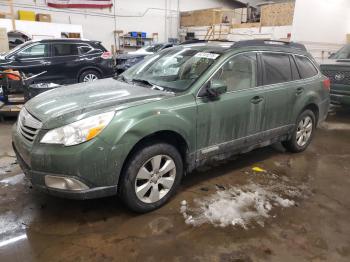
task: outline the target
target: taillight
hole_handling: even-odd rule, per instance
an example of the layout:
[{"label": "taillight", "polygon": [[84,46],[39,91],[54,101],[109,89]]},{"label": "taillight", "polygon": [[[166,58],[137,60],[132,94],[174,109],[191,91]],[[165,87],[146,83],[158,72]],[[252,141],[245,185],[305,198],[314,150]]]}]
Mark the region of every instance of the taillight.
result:
[{"label": "taillight", "polygon": [[101,58],[106,59],[111,59],[112,57],[112,53],[110,52],[103,52],[101,56]]},{"label": "taillight", "polygon": [[323,82],[323,84],[324,88],[328,91],[330,91],[331,82],[329,78],[326,78]]}]

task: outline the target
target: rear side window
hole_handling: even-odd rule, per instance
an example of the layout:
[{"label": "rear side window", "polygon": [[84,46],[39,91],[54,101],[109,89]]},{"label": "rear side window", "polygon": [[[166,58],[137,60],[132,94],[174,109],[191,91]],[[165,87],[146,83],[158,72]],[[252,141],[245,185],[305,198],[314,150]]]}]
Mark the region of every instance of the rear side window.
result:
[{"label": "rear side window", "polygon": [[92,52],[93,50],[94,49],[90,46],[86,44],[81,44],[77,45],[78,47],[79,53],[83,55],[83,54],[87,54]]},{"label": "rear side window", "polygon": [[262,53],[262,58],[264,65],[264,75],[263,77],[264,85],[267,85],[281,83],[291,81],[293,80],[292,76],[292,72],[290,63],[289,56],[288,54],[270,53]]},{"label": "rear side window", "polygon": [[303,79],[312,77],[318,74],[318,71],[312,63],[307,57],[301,56],[295,56],[296,61],[299,71],[300,74]]},{"label": "rear side window", "polygon": [[72,44],[63,43],[59,44],[53,44],[53,56],[63,56],[78,55],[78,45],[76,44]]}]

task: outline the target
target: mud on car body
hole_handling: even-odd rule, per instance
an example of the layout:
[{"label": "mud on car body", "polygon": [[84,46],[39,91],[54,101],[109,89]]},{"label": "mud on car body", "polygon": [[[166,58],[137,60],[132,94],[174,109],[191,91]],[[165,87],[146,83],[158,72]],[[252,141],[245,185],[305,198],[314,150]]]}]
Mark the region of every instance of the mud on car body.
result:
[{"label": "mud on car body", "polygon": [[127,206],[136,212],[146,212],[160,207],[174,194],[184,174],[213,159],[244,152],[280,141],[292,152],[300,152],[306,149],[311,141],[316,127],[326,117],[329,105],[329,80],[320,73],[318,67],[301,44],[257,40],[232,43],[204,43],[180,46],[163,50],[131,68],[115,79],[106,79],[86,84],[79,84],[47,92],[32,99],[25,105],[13,130],[13,145],[22,167],[35,186],[51,194],[73,198],[92,198],[118,194]]}]

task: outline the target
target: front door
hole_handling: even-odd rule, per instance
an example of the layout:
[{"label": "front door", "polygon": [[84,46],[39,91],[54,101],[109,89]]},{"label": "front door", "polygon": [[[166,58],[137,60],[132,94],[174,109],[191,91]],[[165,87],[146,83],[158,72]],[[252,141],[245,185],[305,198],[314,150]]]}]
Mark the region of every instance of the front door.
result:
[{"label": "front door", "polygon": [[42,73],[44,73],[34,79],[37,83],[38,82],[44,81],[50,78],[50,72],[49,67],[50,63],[49,56],[50,55],[49,44],[45,43],[37,43],[32,45],[17,53],[14,58],[9,67],[12,69],[21,71],[27,75],[36,75]]},{"label": "front door", "polygon": [[259,142],[261,134],[265,107],[265,91],[258,87],[257,81],[258,75],[258,66],[256,52],[239,54],[234,56],[227,61],[223,65],[211,79],[223,80],[227,85],[227,93],[222,94],[218,99],[212,100],[205,96],[197,98],[198,115],[197,126],[197,137],[198,159],[204,159],[213,155],[229,152],[251,146]]}]

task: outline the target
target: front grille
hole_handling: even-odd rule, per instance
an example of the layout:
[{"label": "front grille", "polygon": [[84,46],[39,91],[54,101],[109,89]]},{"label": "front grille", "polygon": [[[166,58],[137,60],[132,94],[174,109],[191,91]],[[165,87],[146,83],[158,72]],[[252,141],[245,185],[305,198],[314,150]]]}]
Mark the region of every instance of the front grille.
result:
[{"label": "front grille", "polygon": [[331,83],[338,84],[342,84],[349,85],[350,83],[350,72],[346,71],[327,70],[322,70],[323,74],[329,78],[331,82]]},{"label": "front grille", "polygon": [[26,140],[31,143],[33,143],[36,137],[42,126],[42,123],[38,120],[32,116],[30,114],[25,108],[23,108],[20,113],[18,118],[17,125],[17,132]]}]

